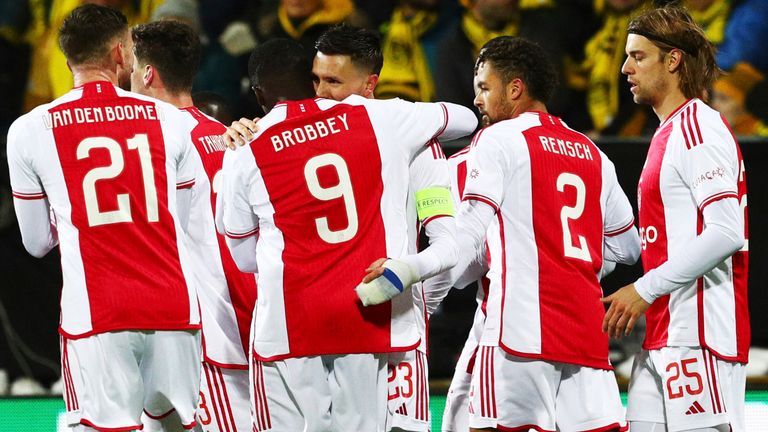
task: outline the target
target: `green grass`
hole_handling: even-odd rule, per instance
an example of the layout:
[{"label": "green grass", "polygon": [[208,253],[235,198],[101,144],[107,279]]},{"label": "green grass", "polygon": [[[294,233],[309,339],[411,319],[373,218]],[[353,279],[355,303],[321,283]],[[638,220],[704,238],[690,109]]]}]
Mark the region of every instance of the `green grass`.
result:
[{"label": "green grass", "polygon": [[[0,398],[0,432],[55,432],[57,428],[57,421],[59,416],[64,410],[64,404],[61,398]],[[446,397],[441,395],[431,395],[430,402],[430,409],[432,417],[432,431],[441,431],[442,417],[445,407]],[[768,391],[751,391],[746,394],[746,402],[768,404]],[[626,405],[626,393],[622,393],[622,402]]]}]

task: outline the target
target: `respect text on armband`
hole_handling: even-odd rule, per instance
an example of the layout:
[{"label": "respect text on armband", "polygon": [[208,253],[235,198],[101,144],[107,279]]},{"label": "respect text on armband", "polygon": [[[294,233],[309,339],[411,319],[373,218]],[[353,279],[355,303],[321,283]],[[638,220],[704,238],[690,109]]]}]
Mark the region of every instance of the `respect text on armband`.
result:
[{"label": "respect text on armband", "polygon": [[417,214],[419,219],[422,220],[437,216],[452,216],[454,213],[453,203],[449,189],[442,187],[437,187],[420,190],[415,193]]}]

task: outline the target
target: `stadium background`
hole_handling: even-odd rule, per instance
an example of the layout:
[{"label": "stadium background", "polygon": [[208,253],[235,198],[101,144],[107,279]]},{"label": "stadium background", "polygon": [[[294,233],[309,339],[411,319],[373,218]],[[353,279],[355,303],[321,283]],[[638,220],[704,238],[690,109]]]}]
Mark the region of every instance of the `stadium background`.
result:
[{"label": "stadium background", "polygon": [[[61,278],[58,250],[39,260],[29,256],[22,247],[13,210],[4,151],[5,132],[12,121],[32,105],[49,101],[54,95],[46,92],[61,89],[66,66],[52,61],[53,79],[46,83],[38,60],[55,57],[50,53],[63,12],[84,0],[0,0],[0,58],[7,59],[0,68],[0,431],[54,431],[62,404],[60,396],[37,398],[7,398],[11,382],[29,376],[42,385],[40,391],[47,392],[60,376],[57,332]],[[652,0],[520,0],[521,18],[515,33],[537,40],[565,61],[593,61],[593,70],[612,71],[611,77],[592,72],[585,81],[579,66],[575,77],[565,72],[562,81],[570,87],[553,102],[550,108],[567,107],[570,111],[561,113],[573,127],[603,135],[598,144],[615,163],[620,183],[635,206],[637,183],[655,121],[654,114],[633,105],[627,89],[620,86],[621,103],[612,125],[595,125],[596,106],[587,106],[585,95],[609,79],[627,84],[619,70],[624,42],[616,38],[617,31],[605,32],[612,25],[620,27],[627,14],[610,12],[611,4],[650,4]],[[225,94],[236,116],[253,114],[257,108],[248,85],[241,85],[248,51],[245,45],[227,45],[224,36],[234,23],[247,22],[258,41],[281,34],[279,29],[263,25],[276,22],[276,13],[271,8],[281,0],[103,0],[122,9],[133,23],[170,16],[188,21],[204,33],[207,41],[205,61],[194,88]],[[768,173],[764,167],[768,161],[768,138],[739,138],[747,167],[750,223],[750,304],[753,352],[748,381],[748,401],[764,421],[753,430],[768,430],[768,408],[757,409],[761,403],[768,404],[768,267],[768,227],[763,223],[768,207]],[[430,323],[430,363],[434,414],[436,420],[457,357],[471,323],[475,305],[473,290],[453,291]],[[768,50],[745,51],[744,55],[716,86],[715,91],[728,90],[728,95],[746,97],[743,102],[754,115],[728,119],[739,134],[768,136],[768,79]],[[439,16],[433,28],[424,32],[419,42],[432,67],[442,38],[446,40],[474,0],[354,0],[355,12],[343,20],[358,24],[353,18],[367,14],[367,26],[386,31],[397,9],[407,3],[414,5],[439,4]],[[714,43],[727,34],[727,25],[745,17],[734,12],[754,7],[748,32],[740,34],[744,46],[765,46],[768,15],[765,0],[682,0],[686,5],[709,4],[709,9],[697,16]],[[608,293],[640,276],[640,264],[627,269],[620,267],[603,282]],[[612,345],[612,359],[619,367],[640,346],[641,332],[629,339]],[[435,73],[436,97],[451,100],[445,91],[464,88],[458,85],[439,86],[449,81]],[[466,145],[467,141],[446,143],[448,155]],[[297,37],[304,43],[320,32],[308,31]],[[758,76],[743,73],[745,62],[759,71]],[[353,3],[349,0],[321,0],[326,4]],[[647,135],[643,138],[611,137],[618,134]],[[645,127],[633,128],[640,117],[646,118]],[[590,41],[600,42],[598,51],[590,51]],[[460,60],[457,48],[448,61]],[[551,41],[554,34],[565,37],[566,41]],[[244,49],[238,54],[226,55],[233,49]],[[600,61],[613,62],[602,68]]]}]

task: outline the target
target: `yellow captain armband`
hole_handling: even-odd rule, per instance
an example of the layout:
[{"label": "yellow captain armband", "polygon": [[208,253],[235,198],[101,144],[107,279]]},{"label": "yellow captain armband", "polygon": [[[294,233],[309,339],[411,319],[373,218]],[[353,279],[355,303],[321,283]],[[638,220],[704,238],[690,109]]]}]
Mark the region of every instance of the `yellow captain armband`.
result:
[{"label": "yellow captain armband", "polygon": [[417,216],[420,221],[437,216],[454,216],[454,210],[453,202],[449,188],[444,187],[432,187],[434,188],[421,189],[415,193]]}]

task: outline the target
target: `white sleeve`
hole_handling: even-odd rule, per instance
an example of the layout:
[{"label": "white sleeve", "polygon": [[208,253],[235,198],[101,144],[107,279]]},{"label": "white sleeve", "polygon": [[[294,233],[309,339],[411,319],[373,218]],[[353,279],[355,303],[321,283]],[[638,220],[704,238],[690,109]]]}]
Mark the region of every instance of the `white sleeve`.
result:
[{"label": "white sleeve", "polygon": [[234,261],[240,271],[248,273],[258,273],[258,266],[256,256],[257,236],[251,236],[239,239],[234,239],[226,236],[226,242]]},{"label": "white sleeve", "polygon": [[[458,259],[456,265],[449,270],[438,275],[426,282],[423,289],[427,307],[430,312],[434,311],[450,290],[460,280],[476,280],[486,272],[477,271],[483,268],[472,264],[477,262],[479,256],[484,256],[483,248],[485,241],[487,228],[495,217],[496,209],[481,201],[466,201],[461,204],[456,220],[457,224],[456,242],[458,246]],[[474,277],[474,279],[467,279],[467,275]],[[480,274],[470,274],[475,272]]]},{"label": "white sleeve", "polygon": [[373,100],[365,103],[378,108],[378,112],[387,118],[395,141],[403,145],[410,154],[415,153],[434,138],[449,140],[459,138],[471,134],[477,126],[477,118],[471,110],[465,107],[450,103],[434,103],[410,102],[399,99],[392,99],[388,100]]},{"label": "white sleeve", "polygon": [[197,200],[200,194],[191,188],[185,188],[176,190],[177,212],[180,226],[188,236],[189,234],[189,227],[190,213],[193,206],[197,206]]},{"label": "white sleeve", "polygon": [[455,232],[455,223],[454,218],[450,217],[434,219],[427,227],[430,238],[430,246],[417,254],[412,254],[401,258],[401,260],[409,265],[418,272],[418,279],[421,280],[432,277],[447,270],[455,265],[458,259],[459,251],[456,243]]},{"label": "white sleeve", "polygon": [[225,153],[222,171],[222,189],[219,193],[217,225],[224,229],[227,245],[238,268],[244,272],[256,273],[258,270],[256,258],[256,248],[259,225],[258,218],[252,209],[249,198],[251,185],[255,167],[252,160],[248,160],[248,148],[242,151],[229,151]]},{"label": "white sleeve", "polygon": [[190,137],[190,133],[191,129],[189,125],[190,120],[183,115],[176,109],[170,110],[165,107],[163,107],[168,122],[166,126],[172,127],[173,133],[178,133],[180,137],[174,137],[181,141],[178,154],[176,156],[176,181],[177,189],[189,188],[194,185],[197,173],[196,162],[199,158]]},{"label": "white sleeve", "polygon": [[[419,272],[420,279],[425,279],[451,268],[452,282],[455,282],[473,259],[477,256],[477,251],[484,243],[486,229],[489,225],[503,195],[503,188],[507,163],[507,157],[497,141],[490,137],[483,136],[477,140],[474,147],[469,153],[467,161],[468,173],[465,189],[464,200],[484,202],[487,206],[478,207],[474,205],[467,206],[466,220],[457,220],[458,235],[454,241],[439,245],[434,244],[418,255],[410,255],[403,260]],[[466,234],[471,237],[464,237],[464,243],[456,243]],[[476,210],[480,212],[478,218],[474,218]],[[486,213],[491,213],[486,219]]]},{"label": "white sleeve", "polygon": [[688,148],[682,145],[676,146],[673,150],[674,165],[677,169],[682,180],[688,187],[699,210],[703,210],[707,205],[719,199],[727,197],[737,198],[737,184],[740,168],[736,150],[738,146],[721,120],[720,124],[696,123],[701,127],[704,143]]},{"label": "white sleeve", "polygon": [[30,149],[35,147],[34,138],[30,132],[32,129],[24,125],[25,116],[13,123],[8,133],[7,146],[7,157],[9,168],[10,180],[16,215],[25,248],[31,255],[39,258],[45,255],[58,244],[55,222],[50,206],[40,180],[34,169],[33,163],[28,153]]},{"label": "white sleeve", "polygon": [[225,184],[225,173],[223,169],[220,172],[220,191],[216,194],[215,211],[215,215],[214,219],[216,231],[221,235],[226,235],[226,230],[223,221],[223,209],[224,205],[223,200]]},{"label": "white sleeve", "polygon": [[14,205],[24,247],[34,257],[41,258],[58,245],[58,236],[53,215],[50,208],[47,198],[31,200],[14,198]]},{"label": "white sleeve", "polygon": [[252,209],[249,197],[250,193],[251,181],[254,175],[253,170],[253,161],[248,161],[248,148],[243,151],[228,151],[225,155],[222,171],[223,175],[221,197],[221,216],[220,221],[224,228],[226,236],[233,239],[241,239],[256,235],[259,227],[258,219]]},{"label": "white sleeve", "polygon": [[[418,218],[426,227],[433,220],[443,217],[453,217],[455,212],[451,195],[449,166],[438,140],[432,140],[428,145],[422,148],[409,165],[409,187],[414,193]],[[429,229],[426,233],[429,237]]]},{"label": "white sleeve", "polygon": [[635,263],[639,259],[641,243],[634,221],[633,211],[628,199],[618,182],[613,164],[605,157],[603,172],[603,181],[608,191],[606,201],[605,215],[603,224],[604,246],[604,259],[612,262],[630,265]]},{"label": "white sleeve", "polygon": [[433,137],[445,140],[454,140],[471,134],[477,127],[478,121],[477,117],[472,110],[463,106],[446,102],[438,103],[445,109],[446,123],[446,127]]},{"label": "white sleeve", "polygon": [[646,302],[651,303],[657,298],[689,285],[698,278],[740,249],[744,243],[744,220],[742,211],[736,198],[726,198],[711,203],[704,208],[703,213],[705,227],[701,234],[681,248],[681,253],[671,257],[663,264],[647,273],[635,282],[635,287],[638,293]]}]

